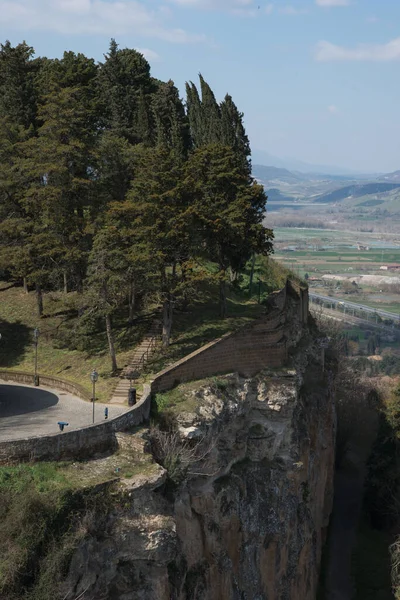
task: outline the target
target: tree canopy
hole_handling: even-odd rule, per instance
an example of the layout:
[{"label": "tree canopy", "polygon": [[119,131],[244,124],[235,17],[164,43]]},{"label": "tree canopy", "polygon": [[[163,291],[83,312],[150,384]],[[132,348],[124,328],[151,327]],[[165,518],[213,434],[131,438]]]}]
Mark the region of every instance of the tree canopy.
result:
[{"label": "tree canopy", "polygon": [[117,369],[113,338],[113,317],[126,308],[131,322],[137,309],[149,298],[163,313],[163,342],[169,343],[176,305],[192,301],[205,279],[219,284],[221,316],[226,315],[226,287],[254,254],[269,254],[272,250],[272,231],[263,226],[267,199],[263,190],[251,176],[250,146],[241,114],[229,94],[219,103],[203,75],[199,76],[199,90],[193,82],[186,84],[186,100],[182,99],[173,81],[164,82],[151,77],[149,62],[135,49],[122,48],[112,39],[108,52],[100,64],[80,53],[66,52],[61,59],[35,58],[34,50],[24,42],[14,47],[8,41],[0,47],[0,267],[7,277],[37,291],[39,315],[43,313],[43,291],[50,290],[74,291],[81,295],[80,312],[82,323],[97,321],[102,323],[107,334],[113,370]]}]

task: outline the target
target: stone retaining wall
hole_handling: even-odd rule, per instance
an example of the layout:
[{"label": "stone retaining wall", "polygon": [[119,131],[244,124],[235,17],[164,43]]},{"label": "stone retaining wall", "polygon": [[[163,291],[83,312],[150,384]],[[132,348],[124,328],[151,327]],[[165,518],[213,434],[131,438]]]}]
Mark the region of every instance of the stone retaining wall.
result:
[{"label": "stone retaining wall", "polygon": [[150,412],[151,394],[150,386],[145,385],[142,398],[133,408],[114,418],[96,425],[92,425],[79,429],[54,434],[0,442],[0,464],[11,464],[26,461],[39,460],[82,459],[117,448],[116,432],[125,431],[148,420]]},{"label": "stone retaining wall", "polygon": [[[41,386],[47,387],[68,392],[86,401],[91,401],[91,395],[87,391],[87,390],[78,384],[55,377],[51,376],[47,376],[39,374],[39,382]],[[34,385],[34,376],[35,375],[19,371],[3,370],[0,369],[0,380],[6,381],[10,381],[27,385]]]},{"label": "stone retaining wall", "polygon": [[[152,394],[168,390],[180,382],[198,379],[223,373],[234,372],[249,377],[266,368],[278,368],[284,365],[287,359],[289,349],[297,344],[308,319],[308,290],[288,281],[284,289],[269,296],[266,316],[248,325],[233,333],[228,334],[204,346],[156,375],[150,386],[144,386],[143,396],[135,406],[121,415],[100,424],[52,435],[0,442],[0,464],[32,460],[82,459],[112,449],[117,445],[115,432],[128,430],[149,419]],[[46,386],[67,391],[87,400],[91,397],[84,389],[77,385],[54,377],[40,376],[40,383]],[[0,379],[15,381],[26,384],[34,384],[33,376],[25,373],[0,370]]]}]

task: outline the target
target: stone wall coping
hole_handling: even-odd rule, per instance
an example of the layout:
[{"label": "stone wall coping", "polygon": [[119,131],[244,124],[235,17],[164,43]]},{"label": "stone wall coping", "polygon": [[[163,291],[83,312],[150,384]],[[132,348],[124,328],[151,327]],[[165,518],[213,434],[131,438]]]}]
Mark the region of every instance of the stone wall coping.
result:
[{"label": "stone wall coping", "polygon": [[[46,387],[53,388],[57,390],[67,391],[86,401],[91,401],[91,394],[82,386],[72,381],[62,379],[58,377],[45,375],[38,373],[39,381]],[[30,385],[34,385],[34,374],[26,372],[4,369],[0,369],[0,379],[5,381],[9,380],[18,383],[24,383]],[[27,379],[31,381],[31,383],[27,383],[27,381],[21,381]]]}]

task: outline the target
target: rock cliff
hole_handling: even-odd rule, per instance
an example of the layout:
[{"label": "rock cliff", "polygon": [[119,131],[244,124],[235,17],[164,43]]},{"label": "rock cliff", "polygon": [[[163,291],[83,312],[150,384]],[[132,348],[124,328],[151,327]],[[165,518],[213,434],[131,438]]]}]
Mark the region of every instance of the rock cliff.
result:
[{"label": "rock cliff", "polygon": [[186,478],[171,492],[165,485],[166,473],[161,467],[157,476],[123,482],[113,510],[103,531],[94,533],[74,553],[62,591],[64,600],[140,600],[290,600],[310,600],[315,599],[322,545],[332,505],[335,419],[333,396],[334,379],[328,359],[323,370],[317,339],[306,332],[290,359],[290,368],[262,372],[250,379],[233,374],[200,383],[195,389],[182,387],[182,394],[187,400],[187,410],[179,410],[177,421],[179,434],[184,443],[200,450],[189,466]]}]

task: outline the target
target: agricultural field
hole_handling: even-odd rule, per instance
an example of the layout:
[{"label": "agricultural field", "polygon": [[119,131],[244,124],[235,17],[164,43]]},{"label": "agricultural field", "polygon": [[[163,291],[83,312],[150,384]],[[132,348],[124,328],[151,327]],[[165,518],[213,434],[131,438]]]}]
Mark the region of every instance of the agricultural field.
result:
[{"label": "agricultural field", "polygon": [[[352,232],[323,229],[278,228],[274,229],[275,235],[275,258],[300,277],[308,277],[309,285],[316,293],[327,294],[376,308],[380,308],[396,314],[400,314],[400,271],[382,270],[380,266],[400,264],[400,235],[363,232]],[[340,276],[342,281],[329,280],[328,276]],[[368,282],[364,284],[363,279],[366,275],[375,277],[367,277]],[[356,285],[351,284],[356,280]]]}]

